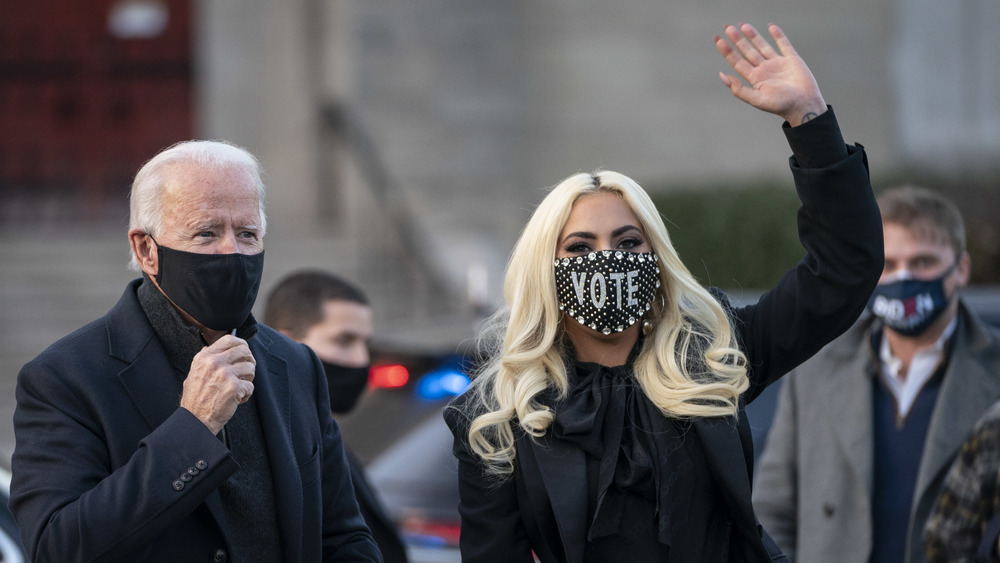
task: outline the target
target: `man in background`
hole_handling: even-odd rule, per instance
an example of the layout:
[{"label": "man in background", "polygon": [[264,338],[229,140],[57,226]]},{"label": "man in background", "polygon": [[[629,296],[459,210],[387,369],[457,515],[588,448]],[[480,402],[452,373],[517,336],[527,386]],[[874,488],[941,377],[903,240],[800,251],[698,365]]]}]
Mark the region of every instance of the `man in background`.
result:
[{"label": "man in background", "polygon": [[[275,287],[268,298],[265,313],[265,322],[291,338],[309,346],[322,361],[329,388],[331,410],[336,416],[350,412],[363,394],[367,384],[370,365],[369,343],[372,335],[372,312],[367,298],[359,288],[334,275],[319,271],[304,271],[289,275]],[[361,461],[348,449],[347,456],[356,495],[363,515],[387,562],[406,562],[406,552],[395,525],[382,506],[367,479]]]},{"label": "man in background", "polygon": [[804,562],[925,562],[922,532],[945,475],[979,416],[1000,396],[1000,336],[967,309],[957,291],[968,283],[971,260],[966,250],[963,219],[953,203],[930,190],[908,187],[888,191],[879,197],[885,248],[885,269],[869,304],[869,311],[855,326],[784,378],[775,417],[758,469],[753,499],[757,515],[772,537],[793,560]]}]

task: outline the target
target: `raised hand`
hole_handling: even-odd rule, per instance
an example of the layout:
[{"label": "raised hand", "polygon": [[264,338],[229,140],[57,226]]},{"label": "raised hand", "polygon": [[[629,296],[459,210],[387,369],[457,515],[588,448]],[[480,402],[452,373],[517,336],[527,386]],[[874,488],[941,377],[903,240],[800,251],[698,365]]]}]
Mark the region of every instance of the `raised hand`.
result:
[{"label": "raised hand", "polygon": [[826,111],[827,107],[814,77],[804,61],[800,58],[784,32],[777,25],[769,24],[769,32],[778,46],[778,52],[749,24],[742,23],[738,26],[730,25],[725,26],[725,34],[729,41],[718,36],[714,37],[717,49],[739,76],[750,85],[745,84],[737,77],[720,73],[720,78],[736,97],[757,108],[781,116],[793,126],[799,125]]},{"label": "raised hand", "polygon": [[239,405],[249,400],[254,390],[253,381],[256,363],[245,340],[229,335],[225,335],[214,343],[202,349],[194,358],[188,375],[184,382],[180,406],[190,411],[216,435],[232,416]]}]

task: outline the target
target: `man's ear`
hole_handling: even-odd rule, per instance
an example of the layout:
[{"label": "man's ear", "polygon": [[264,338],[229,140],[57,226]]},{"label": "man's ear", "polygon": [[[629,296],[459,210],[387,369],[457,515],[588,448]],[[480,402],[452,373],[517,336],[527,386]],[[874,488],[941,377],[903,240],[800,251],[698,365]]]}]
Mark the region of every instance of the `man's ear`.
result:
[{"label": "man's ear", "polygon": [[154,279],[158,272],[158,255],[156,250],[156,246],[151,237],[144,231],[140,229],[131,229],[128,234],[131,250],[142,271]]},{"label": "man's ear", "polygon": [[958,286],[961,287],[965,287],[968,283],[971,273],[971,258],[968,252],[966,250],[959,259],[956,267]]}]

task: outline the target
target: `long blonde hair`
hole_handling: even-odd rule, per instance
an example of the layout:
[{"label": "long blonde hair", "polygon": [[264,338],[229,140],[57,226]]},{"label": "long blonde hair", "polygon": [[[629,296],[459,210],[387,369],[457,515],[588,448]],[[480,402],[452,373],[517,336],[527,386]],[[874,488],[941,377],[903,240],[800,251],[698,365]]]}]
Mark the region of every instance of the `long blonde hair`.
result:
[{"label": "long blonde hair", "polygon": [[660,258],[661,288],[644,320],[652,325],[635,362],[633,371],[646,396],[665,416],[680,418],[730,416],[737,412],[739,396],[749,385],[744,354],[740,351],[725,311],[716,299],[694,279],[675,252],[662,219],[646,192],[634,180],[613,171],[600,171],[593,174],[576,174],[561,182],[543,199],[523,230],[511,254],[504,282],[505,307],[492,317],[480,338],[487,348],[488,359],[475,378],[466,414],[470,418],[469,445],[491,474],[502,476],[513,472],[515,455],[515,424],[530,437],[543,437],[555,415],[542,399],[543,392],[554,391],[557,400],[566,396],[569,387],[561,338],[563,314],[558,307],[553,266],[559,235],[577,199],[600,190],[618,194],[637,216],[653,252]]}]

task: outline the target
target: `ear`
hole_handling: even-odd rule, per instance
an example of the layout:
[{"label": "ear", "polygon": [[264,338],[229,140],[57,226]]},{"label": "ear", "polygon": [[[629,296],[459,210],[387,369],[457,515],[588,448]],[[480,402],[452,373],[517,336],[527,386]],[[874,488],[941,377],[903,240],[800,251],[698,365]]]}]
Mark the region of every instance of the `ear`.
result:
[{"label": "ear", "polygon": [[140,229],[131,229],[128,234],[131,250],[139,265],[143,272],[153,278],[158,274],[158,257],[155,244],[150,236],[144,231]]},{"label": "ear", "polygon": [[957,278],[957,283],[958,287],[965,287],[969,281],[971,273],[971,257],[967,251],[962,253],[962,255],[958,261],[956,268]]}]

